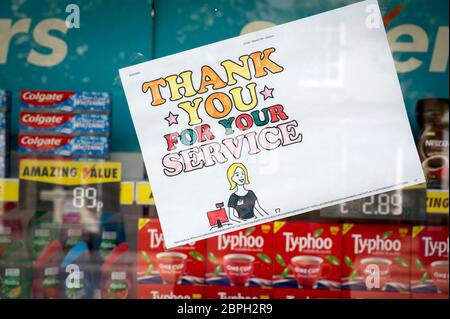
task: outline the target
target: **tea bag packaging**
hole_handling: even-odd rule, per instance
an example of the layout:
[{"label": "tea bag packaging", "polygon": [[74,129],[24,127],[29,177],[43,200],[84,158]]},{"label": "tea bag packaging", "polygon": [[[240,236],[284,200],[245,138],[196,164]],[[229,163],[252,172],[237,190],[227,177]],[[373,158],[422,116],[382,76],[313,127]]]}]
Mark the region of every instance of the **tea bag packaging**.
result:
[{"label": "tea bag packaging", "polygon": [[340,298],[341,266],[341,224],[281,221],[274,223],[273,279],[274,291],[274,297],[283,299]]},{"label": "tea bag packaging", "polygon": [[207,288],[206,290],[207,298],[221,299],[238,298],[257,298],[262,299],[272,297],[272,253],[273,243],[272,222],[260,225],[230,233],[207,239],[207,249],[208,253],[207,260],[206,276]]},{"label": "tea bag packaging", "polygon": [[159,221],[156,219],[139,219],[139,226],[138,251],[138,294],[140,298],[157,299],[185,297],[188,298],[200,298],[204,297],[205,270],[206,252],[206,242],[203,240],[187,244],[171,249],[166,249]]},{"label": "tea bag packaging", "polygon": [[342,224],[342,256],[343,260],[342,267],[342,297],[347,298],[410,298],[411,227],[406,225],[350,224]]},{"label": "tea bag packaging", "polygon": [[412,233],[412,249],[411,272],[411,290],[413,298],[443,298],[448,299],[449,277],[449,254],[448,227],[434,226],[414,226]]}]

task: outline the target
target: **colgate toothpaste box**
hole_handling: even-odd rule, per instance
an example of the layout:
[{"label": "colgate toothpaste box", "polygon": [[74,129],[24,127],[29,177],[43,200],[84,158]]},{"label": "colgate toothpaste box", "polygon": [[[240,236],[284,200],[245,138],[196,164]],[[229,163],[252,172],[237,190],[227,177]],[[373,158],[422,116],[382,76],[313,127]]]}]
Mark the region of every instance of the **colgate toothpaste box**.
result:
[{"label": "colgate toothpaste box", "polygon": [[274,225],[274,233],[273,282],[275,298],[292,298],[296,299],[323,298],[340,298],[341,266],[341,224],[302,222],[294,222],[276,221]]},{"label": "colgate toothpaste box", "polygon": [[108,157],[108,141],[107,137],[97,136],[80,136],[48,135],[37,135],[21,134],[19,137],[19,152],[21,156],[34,156],[57,157]]},{"label": "colgate toothpaste box", "polygon": [[109,116],[106,114],[91,114],[51,113],[40,113],[22,112],[19,117],[20,127],[20,131],[26,133],[38,133],[61,134],[69,134],[80,135],[93,134],[105,136],[109,136]]},{"label": "colgate toothpaste box", "polygon": [[139,285],[138,290],[138,294],[140,299],[204,299],[205,295],[204,286],[182,285],[156,284],[157,285],[150,284],[145,286]]},{"label": "colgate toothpaste box", "polygon": [[207,239],[207,252],[208,250],[206,279],[207,285],[218,286],[270,288],[272,285],[272,240],[273,236],[272,231],[272,223],[267,223]]},{"label": "colgate toothpaste box", "polygon": [[111,97],[109,93],[103,92],[92,92],[54,91],[32,90],[22,90],[20,93],[20,108],[24,111],[41,111],[70,112],[87,111],[108,113],[111,109]]},{"label": "colgate toothpaste box", "polygon": [[[138,244],[138,281],[140,296],[142,298],[149,298],[154,290],[161,286],[160,292],[167,291],[168,287],[163,286],[174,286],[187,285],[200,286],[204,285],[206,246],[206,241],[199,241],[170,249],[165,248],[163,236],[160,226],[159,220],[155,219],[139,219]],[[189,290],[193,293],[203,292],[202,289]],[[189,291],[182,288],[178,288],[174,291]]]},{"label": "colgate toothpaste box", "polygon": [[342,274],[342,294],[344,298],[409,298],[410,285],[411,245],[411,227],[399,225],[342,224],[342,251],[343,255]]},{"label": "colgate toothpaste box", "polygon": [[412,256],[411,279],[411,290],[413,294],[413,298],[439,298],[441,297],[448,298],[449,284],[449,250],[448,227],[430,226],[414,226],[412,234]]},{"label": "colgate toothpaste box", "polygon": [[268,288],[246,287],[232,286],[234,287],[220,286],[205,286],[205,298],[208,299],[271,299],[273,296],[273,289]]}]

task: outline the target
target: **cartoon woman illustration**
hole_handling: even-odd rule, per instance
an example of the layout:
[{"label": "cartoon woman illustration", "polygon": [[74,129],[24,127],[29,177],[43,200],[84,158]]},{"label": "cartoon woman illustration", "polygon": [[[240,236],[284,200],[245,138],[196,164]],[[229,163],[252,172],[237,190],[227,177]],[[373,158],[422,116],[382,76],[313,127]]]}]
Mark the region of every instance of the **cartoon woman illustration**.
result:
[{"label": "cartoon woman illustration", "polygon": [[234,163],[227,169],[227,177],[230,184],[230,190],[235,190],[231,195],[228,202],[229,214],[230,220],[238,222],[241,220],[247,220],[253,218],[257,218],[254,211],[256,210],[261,217],[269,214],[261,207],[255,194],[252,190],[247,190],[245,186],[249,184],[248,170],[243,163]]}]

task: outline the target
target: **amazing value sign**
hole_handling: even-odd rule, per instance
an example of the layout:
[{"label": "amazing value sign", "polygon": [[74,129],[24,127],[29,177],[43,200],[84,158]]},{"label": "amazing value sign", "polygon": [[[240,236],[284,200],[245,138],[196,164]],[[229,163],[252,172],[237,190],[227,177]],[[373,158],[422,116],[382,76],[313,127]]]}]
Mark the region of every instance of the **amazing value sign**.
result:
[{"label": "amazing value sign", "polygon": [[123,69],[120,73],[156,202],[166,245],[170,247],[335,204],[423,182],[424,178],[407,117],[398,79],[377,2],[370,0],[307,18]]}]

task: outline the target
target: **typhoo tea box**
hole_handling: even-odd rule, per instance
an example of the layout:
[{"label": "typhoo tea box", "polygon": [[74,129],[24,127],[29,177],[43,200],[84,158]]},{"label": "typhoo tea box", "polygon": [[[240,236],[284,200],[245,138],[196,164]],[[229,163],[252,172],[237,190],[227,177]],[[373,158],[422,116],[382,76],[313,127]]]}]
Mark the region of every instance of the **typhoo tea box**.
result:
[{"label": "typhoo tea box", "polygon": [[340,298],[341,260],[341,225],[326,223],[292,222],[274,222],[274,242],[273,275],[274,297],[278,299],[334,298]]},{"label": "typhoo tea box", "polygon": [[448,298],[449,280],[449,250],[448,227],[432,226],[414,226],[412,234],[412,256],[411,279],[411,290],[413,298]]},{"label": "typhoo tea box", "polygon": [[347,298],[396,298],[401,299],[410,297],[411,231],[411,226],[395,225],[342,224],[343,261],[342,270],[342,297]]},{"label": "typhoo tea box", "polygon": [[202,298],[204,293],[204,284],[206,245],[206,241],[199,241],[170,249],[165,248],[163,236],[158,219],[139,219],[139,226],[138,251],[138,273],[139,297],[153,299]]}]

